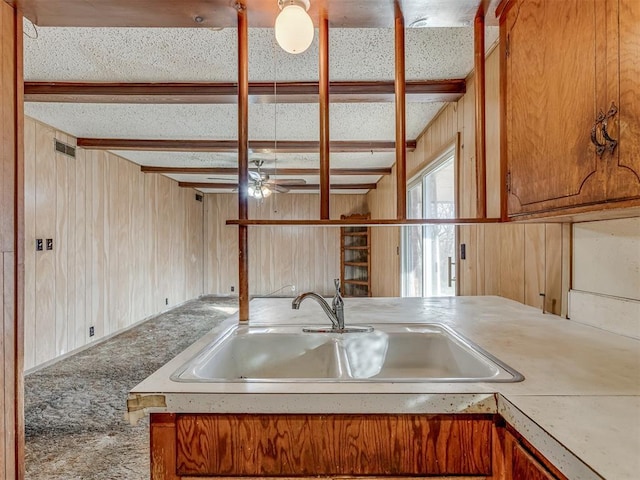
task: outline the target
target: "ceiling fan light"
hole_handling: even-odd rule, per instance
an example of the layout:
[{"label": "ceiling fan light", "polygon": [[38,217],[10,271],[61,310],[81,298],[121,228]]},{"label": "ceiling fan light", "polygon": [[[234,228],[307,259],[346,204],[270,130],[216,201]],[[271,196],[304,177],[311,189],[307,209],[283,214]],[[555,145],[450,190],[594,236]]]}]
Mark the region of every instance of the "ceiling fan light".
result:
[{"label": "ceiling fan light", "polygon": [[278,16],[275,23],[275,36],[278,43],[282,49],[291,54],[298,54],[307,50],[313,41],[314,35],[314,29],[313,22],[306,10],[308,8],[308,2],[297,0],[281,0],[282,10]]},{"label": "ceiling fan light", "polygon": [[264,186],[263,186],[261,190],[262,194],[262,197],[265,198],[269,197],[272,193],[272,192],[268,187]]},{"label": "ceiling fan light", "polygon": [[251,197],[255,197],[256,190],[255,189],[253,186],[254,185],[249,185],[248,188],[248,196]]}]

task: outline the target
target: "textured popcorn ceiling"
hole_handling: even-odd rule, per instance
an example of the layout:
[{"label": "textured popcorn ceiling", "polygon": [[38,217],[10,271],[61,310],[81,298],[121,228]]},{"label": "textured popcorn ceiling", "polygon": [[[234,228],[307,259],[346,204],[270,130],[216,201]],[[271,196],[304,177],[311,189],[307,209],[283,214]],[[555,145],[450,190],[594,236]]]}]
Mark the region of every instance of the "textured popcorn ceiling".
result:
[{"label": "textured popcorn ceiling", "polygon": [[[205,167],[237,167],[237,153],[181,152],[156,152],[134,151],[120,151],[114,150],[113,153],[129,159],[135,163],[146,166]],[[357,153],[331,153],[331,168],[355,168],[360,167],[379,168],[390,167],[395,161],[395,152],[361,152]],[[278,153],[277,158],[272,154],[263,153],[255,154],[250,154],[250,162],[256,159],[264,160],[264,168],[318,168],[319,162],[319,153]],[[253,169],[253,163],[249,164]],[[367,179],[372,178],[366,175]]]},{"label": "textured popcorn ceiling", "polygon": [[[236,30],[149,28],[36,28],[25,20],[25,81],[130,82],[237,82]],[[78,137],[162,139],[237,139],[237,105],[140,105],[27,103],[24,110],[27,115]],[[473,28],[432,28],[428,29],[406,29],[406,75],[408,80],[422,80],[466,77],[473,67]],[[332,29],[330,33],[330,76],[332,80],[392,80],[394,71],[393,29]],[[273,29],[255,29],[249,31],[249,75],[251,81],[315,81],[318,77],[318,44],[317,31],[312,48],[300,55],[289,55],[275,45]],[[249,111],[249,135],[251,140],[319,140],[318,104],[279,104],[276,110],[272,104],[251,104]],[[395,140],[395,107],[393,103],[330,105],[331,140]],[[142,165],[177,166],[233,166],[238,163],[236,154],[218,154],[121,151],[117,154]],[[393,153],[331,154],[333,168],[390,166],[396,161]],[[415,139],[444,104],[440,103],[407,103],[407,139]],[[279,165],[288,167],[318,168],[318,154],[280,155]],[[490,47],[497,38],[497,28],[489,27],[485,44]],[[376,178],[363,176],[359,181],[368,184]],[[319,183],[316,177],[309,183]]]},{"label": "textured popcorn ceiling", "polygon": [[[24,36],[25,80],[30,81],[99,81],[140,82],[237,81],[236,30],[144,28],[73,28],[37,27],[37,39]],[[473,28],[452,28],[406,29],[406,76],[408,80],[464,78],[473,68]],[[394,73],[394,35],[392,29],[331,29],[330,34],[330,76],[332,80],[392,80]],[[289,55],[276,46],[273,29],[250,29],[249,42],[249,75],[251,81],[309,81],[318,79],[318,39],[317,30],[312,46],[301,55]],[[486,46],[490,46],[497,38],[497,27],[487,27]],[[28,35],[35,36],[34,28],[26,21],[25,30]]]},{"label": "textured popcorn ceiling", "polygon": [[[166,139],[201,139],[232,140],[237,139],[237,105],[173,105],[67,104],[26,103],[25,114],[43,122],[57,127],[77,137]],[[249,108],[249,137],[253,140],[319,140],[319,108],[317,104],[298,104],[278,105],[277,124],[274,105],[262,104],[252,104]],[[377,104],[352,104],[332,104],[330,108],[330,134],[332,140],[395,140],[395,108],[393,103]],[[414,139],[441,107],[443,103],[409,103],[407,107],[407,139]]]}]

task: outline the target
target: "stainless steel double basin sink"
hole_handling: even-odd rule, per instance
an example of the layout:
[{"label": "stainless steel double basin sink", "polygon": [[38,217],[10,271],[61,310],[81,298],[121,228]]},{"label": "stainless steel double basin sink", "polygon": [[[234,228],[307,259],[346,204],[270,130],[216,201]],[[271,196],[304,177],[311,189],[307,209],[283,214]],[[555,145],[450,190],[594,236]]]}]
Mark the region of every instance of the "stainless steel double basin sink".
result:
[{"label": "stainless steel double basin sink", "polygon": [[515,382],[523,380],[523,376],[448,327],[441,324],[389,324],[373,324],[374,330],[368,333],[305,333],[302,326],[234,326],[201,351],[173,374],[171,380],[179,382],[445,382]]}]

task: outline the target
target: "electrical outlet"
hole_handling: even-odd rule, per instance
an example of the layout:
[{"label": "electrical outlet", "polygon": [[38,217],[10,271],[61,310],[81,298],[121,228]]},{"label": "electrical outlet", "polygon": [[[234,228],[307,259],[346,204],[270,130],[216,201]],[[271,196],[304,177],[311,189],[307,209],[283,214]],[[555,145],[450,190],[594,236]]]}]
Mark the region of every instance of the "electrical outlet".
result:
[{"label": "electrical outlet", "polygon": [[165,305],[168,305],[168,298],[165,298]]},{"label": "electrical outlet", "polygon": [[466,243],[465,245],[464,243],[460,245],[460,258],[461,260],[465,260],[466,258]]},{"label": "electrical outlet", "polygon": [[89,335],[90,337],[94,336],[95,333],[94,326],[90,326],[92,327],[89,327]]},{"label": "electrical outlet", "polygon": [[43,239],[36,239],[36,251],[43,251]]},{"label": "electrical outlet", "polygon": [[53,239],[46,239],[46,250],[53,250]]},{"label": "electrical outlet", "polygon": [[235,286],[231,286],[230,289],[231,292],[234,292],[235,290]]},{"label": "electrical outlet", "polygon": [[291,291],[294,292],[296,291],[296,287],[295,285],[291,285]]}]

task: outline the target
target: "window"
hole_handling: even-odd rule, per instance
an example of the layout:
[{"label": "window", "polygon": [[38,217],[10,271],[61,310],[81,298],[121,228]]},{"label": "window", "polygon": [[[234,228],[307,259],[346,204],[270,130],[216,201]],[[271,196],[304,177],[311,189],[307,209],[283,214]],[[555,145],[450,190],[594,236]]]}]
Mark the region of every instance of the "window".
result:
[{"label": "window", "polygon": [[[403,254],[402,295],[406,297],[445,296],[452,296],[456,294],[455,279],[455,260],[456,230],[454,225],[420,225],[403,227]],[[410,182],[407,191],[407,218],[424,218],[443,219],[456,217],[455,192],[455,144]]]}]

